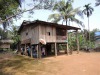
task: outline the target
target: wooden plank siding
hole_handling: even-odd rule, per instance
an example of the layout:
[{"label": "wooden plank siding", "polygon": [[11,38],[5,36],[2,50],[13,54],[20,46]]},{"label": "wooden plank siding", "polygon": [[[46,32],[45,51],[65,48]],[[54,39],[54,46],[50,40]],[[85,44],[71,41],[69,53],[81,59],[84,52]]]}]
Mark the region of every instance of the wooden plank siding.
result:
[{"label": "wooden plank siding", "polygon": [[31,43],[32,44],[38,44],[39,42],[39,26],[35,26],[37,27],[33,27],[31,31],[32,32]]},{"label": "wooden plank siding", "polygon": [[[21,40],[22,42],[21,42],[23,45],[24,43],[38,44],[39,41],[39,35],[38,36],[39,32],[38,29],[40,28],[38,26],[33,27],[31,26],[24,29],[21,31]],[[30,39],[30,42],[28,40]],[[27,41],[28,41],[28,42]]]},{"label": "wooden plank siding", "polygon": [[[28,27],[25,27],[21,32],[20,36],[21,34],[21,39],[22,43],[21,41],[22,44],[27,43],[27,41],[29,38],[30,40],[32,35],[31,34],[31,30],[30,29],[32,28]],[[29,44],[29,41],[28,42]]]},{"label": "wooden plank siding", "polygon": [[[39,43],[39,39],[43,39],[47,42],[49,43],[54,42],[65,42],[67,37],[66,35],[64,36],[60,36],[58,35],[57,37],[56,31],[56,27],[50,26],[38,25],[34,27],[31,26],[26,28],[24,28],[21,32],[21,39],[22,43],[21,41],[22,44],[26,43],[37,44]],[[67,30],[66,33],[67,35]],[[30,39],[30,43],[29,41]]]},{"label": "wooden plank siding", "polygon": [[47,42],[55,42],[56,40],[56,31],[55,27],[49,26],[45,26],[41,25],[40,27],[39,25],[40,29],[39,32],[40,30],[39,35],[39,39],[43,39]]}]

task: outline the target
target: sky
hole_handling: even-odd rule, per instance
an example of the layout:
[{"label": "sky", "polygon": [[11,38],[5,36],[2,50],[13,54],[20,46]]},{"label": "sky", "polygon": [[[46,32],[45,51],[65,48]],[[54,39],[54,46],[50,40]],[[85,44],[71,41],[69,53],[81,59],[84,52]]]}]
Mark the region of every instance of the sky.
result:
[{"label": "sky", "polygon": [[[90,23],[89,21],[90,29],[91,30],[96,29],[94,28],[100,29],[100,21],[99,23],[100,19],[99,20],[100,16],[100,6],[96,7],[95,6],[95,0],[74,0],[73,7],[75,8],[80,7],[81,11],[82,10],[85,8],[83,6],[86,4],[91,3],[91,7],[95,8],[94,9],[94,11],[90,17]],[[28,20],[33,21],[39,19],[37,20],[47,21],[49,15],[53,13],[53,12],[49,10],[45,10],[41,9],[43,10],[34,10],[34,14],[33,15],[27,14],[29,13],[24,13],[22,18],[18,20],[15,22],[14,23],[19,26],[20,26],[20,25],[23,21],[24,20]],[[84,15],[84,19],[82,19],[77,16],[75,17],[81,20],[85,25],[85,29],[88,29],[87,25],[88,27],[88,20],[86,16],[87,15]],[[29,6],[30,7],[26,6],[27,4],[31,2],[32,1],[26,0],[26,4],[23,4],[23,8],[29,9],[33,7]],[[79,25],[75,23],[71,23],[71,26],[79,27]],[[60,21],[59,23],[61,23]]]}]

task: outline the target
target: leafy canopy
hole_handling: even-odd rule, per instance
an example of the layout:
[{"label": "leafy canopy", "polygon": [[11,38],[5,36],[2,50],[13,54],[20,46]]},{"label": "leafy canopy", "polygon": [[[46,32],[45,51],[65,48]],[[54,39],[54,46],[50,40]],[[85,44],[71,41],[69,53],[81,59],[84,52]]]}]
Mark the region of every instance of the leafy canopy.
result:
[{"label": "leafy canopy", "polygon": [[17,9],[19,5],[19,2],[16,0],[0,0],[0,16],[1,20],[3,20],[8,17],[10,16],[8,15],[11,15],[15,13],[16,13]]},{"label": "leafy canopy", "polygon": [[[72,5],[73,0],[68,0],[67,2],[64,0],[60,0],[62,1],[58,1],[55,5],[54,4],[53,11],[56,11],[56,13],[50,15],[48,19],[48,20],[52,20],[51,21],[56,23],[57,22],[61,20],[68,22],[66,21],[70,20],[73,21],[77,23],[78,23],[83,26],[83,22],[80,21],[76,18],[75,17],[76,14],[82,17],[83,19],[83,15],[81,11],[80,12],[80,7],[74,9]],[[66,22],[66,24],[67,24],[67,23]]]},{"label": "leafy canopy", "polygon": [[86,4],[84,7],[86,8],[82,11],[86,16],[87,14],[87,17],[91,16],[93,11],[95,10],[89,5],[91,4]]},{"label": "leafy canopy", "polygon": [[56,2],[53,0],[28,0],[33,2],[31,3],[26,5],[30,5],[28,6],[33,5],[31,7],[33,8],[26,10],[28,9],[25,9],[19,8],[23,6],[22,4],[25,3],[25,0],[0,0],[0,24],[3,24],[3,28],[6,29],[7,26],[11,24],[9,23],[12,23],[13,22],[12,17],[13,19],[16,18],[14,19],[20,18],[23,13],[28,11],[31,12],[34,10],[32,9],[49,9],[53,7],[53,4]]}]

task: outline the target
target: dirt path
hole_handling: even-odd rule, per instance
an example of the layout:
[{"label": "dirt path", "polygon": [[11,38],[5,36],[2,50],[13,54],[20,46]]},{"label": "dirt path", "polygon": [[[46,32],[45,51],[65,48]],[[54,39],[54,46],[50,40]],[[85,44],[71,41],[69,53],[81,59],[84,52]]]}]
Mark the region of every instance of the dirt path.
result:
[{"label": "dirt path", "polygon": [[50,57],[42,59],[38,61],[33,59],[26,58],[23,56],[22,58],[21,56],[10,60],[8,61],[3,62],[3,64],[1,61],[1,67],[0,67],[1,69],[0,70],[2,70],[2,74],[0,74],[1,75],[100,75],[100,55],[99,51],[98,53],[94,52],[96,53],[88,53],[80,52],[80,54],[77,54],[75,53],[71,55],[63,55],[55,57]]},{"label": "dirt path", "polygon": [[[51,58],[53,57],[49,58],[47,58],[45,59],[50,61],[50,62],[48,62],[49,65],[50,63],[51,62],[52,65],[49,66],[53,69],[51,70],[55,72],[54,75],[100,75],[100,53],[81,53],[79,54],[75,54],[67,56],[66,55],[55,57],[57,58]],[[45,62],[46,64],[47,62],[48,61]],[[52,63],[55,62],[55,64]]]}]

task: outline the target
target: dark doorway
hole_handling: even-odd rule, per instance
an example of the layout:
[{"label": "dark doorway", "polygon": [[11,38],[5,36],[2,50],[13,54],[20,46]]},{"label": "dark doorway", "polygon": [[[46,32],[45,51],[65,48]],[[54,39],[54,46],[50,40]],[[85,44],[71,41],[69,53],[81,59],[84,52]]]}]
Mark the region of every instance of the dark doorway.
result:
[{"label": "dark doorway", "polygon": [[54,51],[53,44],[49,43],[50,44],[46,44],[46,54],[47,56],[54,55]]},{"label": "dark doorway", "polygon": [[46,47],[46,51],[47,55],[50,55],[51,53],[51,44],[47,44]]}]

